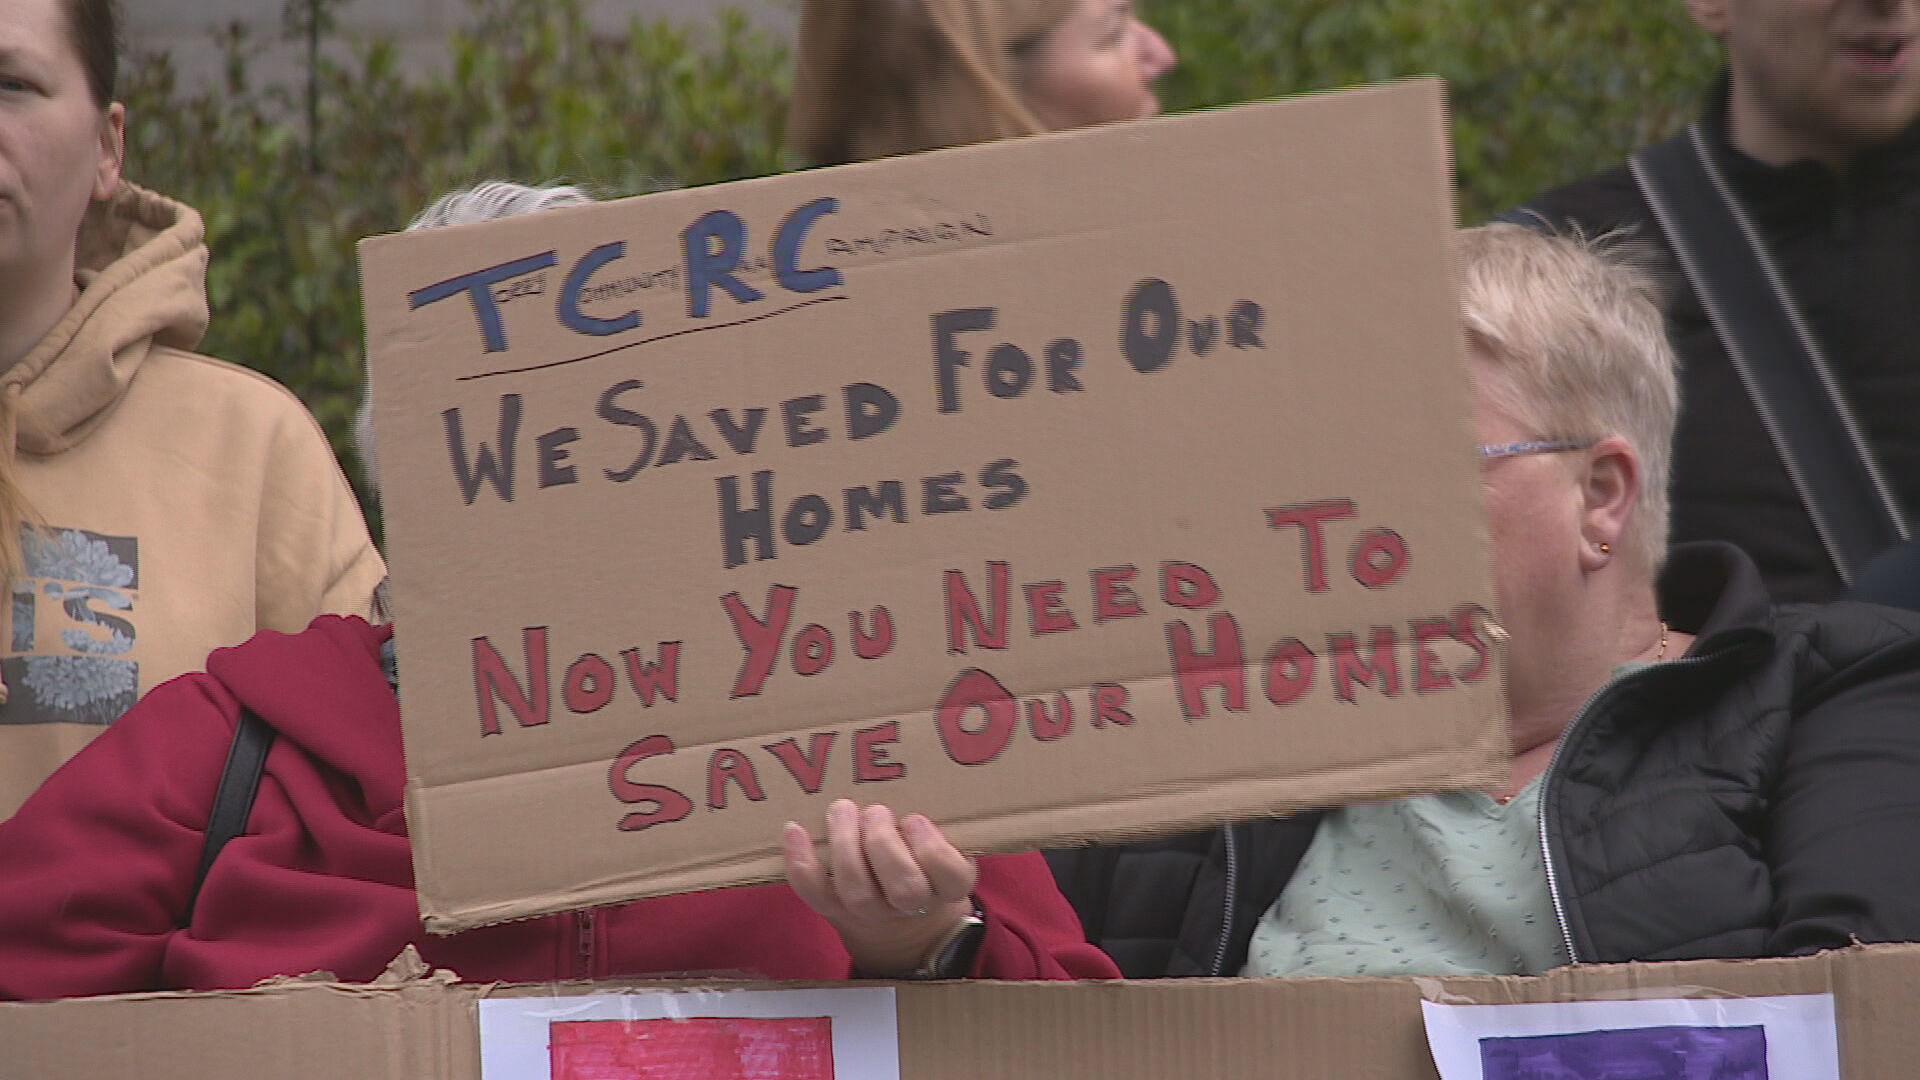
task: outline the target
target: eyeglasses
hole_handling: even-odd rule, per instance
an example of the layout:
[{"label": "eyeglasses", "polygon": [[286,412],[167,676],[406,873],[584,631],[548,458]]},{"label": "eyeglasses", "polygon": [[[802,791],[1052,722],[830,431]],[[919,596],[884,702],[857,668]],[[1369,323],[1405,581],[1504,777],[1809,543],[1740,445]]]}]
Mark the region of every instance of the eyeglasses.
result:
[{"label": "eyeglasses", "polygon": [[1597,440],[1559,439],[1524,441],[1501,444],[1482,444],[1477,447],[1478,454],[1484,460],[1526,455],[1584,450],[1593,446]]}]

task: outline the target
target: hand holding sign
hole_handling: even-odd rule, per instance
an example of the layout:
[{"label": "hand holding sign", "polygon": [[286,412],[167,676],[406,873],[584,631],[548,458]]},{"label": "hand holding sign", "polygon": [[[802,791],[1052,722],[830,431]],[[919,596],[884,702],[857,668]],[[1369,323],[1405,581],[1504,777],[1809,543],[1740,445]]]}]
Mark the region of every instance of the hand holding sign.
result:
[{"label": "hand holding sign", "polygon": [[879,803],[862,808],[843,798],[829,805],[824,863],[815,852],[811,835],[801,824],[787,822],[782,837],[787,877],[794,891],[837,930],[853,960],[856,972],[870,976],[902,975],[914,971],[970,915],[977,867],[950,844],[939,828],[918,813],[898,820],[891,809]]}]

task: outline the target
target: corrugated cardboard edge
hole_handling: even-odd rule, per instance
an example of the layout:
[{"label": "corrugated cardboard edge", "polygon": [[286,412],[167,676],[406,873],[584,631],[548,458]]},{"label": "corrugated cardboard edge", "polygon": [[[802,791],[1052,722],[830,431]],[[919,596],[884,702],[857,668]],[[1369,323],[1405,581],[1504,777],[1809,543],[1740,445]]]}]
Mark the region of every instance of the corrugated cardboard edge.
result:
[{"label": "corrugated cardboard edge", "polygon": [[0,1005],[0,1078],[7,1080],[77,1080],[119,1076],[156,1080],[334,1077],[428,1080],[477,1078],[477,1044],[472,1005],[481,988],[425,982],[387,988],[291,981],[248,990],[198,994],[148,994]]},{"label": "corrugated cardboard edge", "polygon": [[[896,984],[904,1080],[957,1080],[977,1077],[1154,1080],[1186,1076],[1250,1080],[1435,1080],[1418,1005],[1423,997],[1486,1004],[1650,996],[1750,996],[1831,992],[1836,996],[1843,1073],[1850,1080],[1908,1080],[1920,1058],[1920,945],[1876,945],[1796,959],[1596,965],[1562,969],[1537,978],[1483,977]],[[249,990],[202,994],[147,994],[0,1006],[0,1079],[62,1080],[124,1075],[150,1080],[231,1080],[353,1077],[357,1080],[480,1080],[476,1001],[489,996],[541,997],[603,992],[847,985],[746,983],[722,981],[463,985],[432,976],[391,987],[293,981]]]}]

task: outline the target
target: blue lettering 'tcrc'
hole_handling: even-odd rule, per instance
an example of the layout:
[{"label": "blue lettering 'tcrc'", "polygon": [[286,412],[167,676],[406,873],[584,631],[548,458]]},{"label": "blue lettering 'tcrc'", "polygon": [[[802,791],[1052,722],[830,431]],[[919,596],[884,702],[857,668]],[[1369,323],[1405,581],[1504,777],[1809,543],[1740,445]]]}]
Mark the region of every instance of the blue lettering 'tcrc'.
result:
[{"label": "blue lettering 'tcrc'", "polygon": [[464,292],[468,293],[479,325],[485,352],[506,351],[507,343],[497,304],[492,295],[491,287],[500,282],[522,276],[556,265],[557,252],[550,250],[545,252],[475,271],[418,289],[409,294],[410,309],[414,310]]},{"label": "blue lettering 'tcrc'", "polygon": [[[688,316],[701,319],[708,315],[711,304],[710,287],[719,286],[737,302],[744,304],[762,299],[764,294],[734,277],[746,248],[746,228],[737,214],[719,209],[699,217],[682,235],[687,270]],[[842,285],[842,273],[831,266],[800,270],[795,264],[807,231],[817,219],[838,210],[838,199],[824,196],[797,207],[782,220],[773,237],[772,255],[775,280],[782,288],[800,295]]]},{"label": "blue lettering 'tcrc'", "polygon": [[557,302],[557,316],[565,326],[578,333],[595,336],[610,335],[637,328],[643,320],[635,309],[614,318],[601,318],[587,315],[579,309],[580,297],[586,283],[597,270],[608,263],[624,257],[625,241],[612,241],[594,248],[580,259],[567,275]]},{"label": "blue lettering 'tcrc'", "polygon": [[[720,287],[737,303],[745,304],[764,299],[764,294],[736,277],[746,248],[746,226],[736,213],[717,209],[701,216],[682,233],[689,317],[705,318],[711,310],[711,288]],[[457,276],[410,292],[409,304],[412,311],[466,292],[479,326],[485,353],[507,351],[508,344],[493,285],[555,266],[558,252],[550,250]],[[771,248],[773,276],[783,289],[800,295],[842,285],[842,272],[831,266],[802,269],[795,265],[808,231],[819,218],[838,211],[838,199],[824,196],[804,204],[787,214],[776,230]],[[625,256],[625,241],[612,241],[595,247],[577,261],[567,274],[556,302],[556,316],[565,327],[583,335],[606,336],[638,328],[643,320],[637,309],[609,319],[587,315],[579,306],[588,281],[600,268]]]},{"label": "blue lettering 'tcrc'", "polygon": [[792,292],[804,294],[838,286],[842,283],[842,275],[836,268],[828,267],[800,270],[794,265],[807,230],[820,217],[838,211],[838,200],[831,197],[823,197],[800,206],[787,215],[777,230],[772,247],[775,277],[782,287]]},{"label": "blue lettering 'tcrc'", "polygon": [[[745,249],[745,227],[740,218],[730,211],[716,210],[702,215],[683,232],[683,247],[687,271],[688,312],[691,318],[706,318],[710,308],[710,286],[720,286],[738,303],[750,303],[763,298],[763,294],[733,277]],[[712,245],[716,239],[719,243],[718,251]]]}]

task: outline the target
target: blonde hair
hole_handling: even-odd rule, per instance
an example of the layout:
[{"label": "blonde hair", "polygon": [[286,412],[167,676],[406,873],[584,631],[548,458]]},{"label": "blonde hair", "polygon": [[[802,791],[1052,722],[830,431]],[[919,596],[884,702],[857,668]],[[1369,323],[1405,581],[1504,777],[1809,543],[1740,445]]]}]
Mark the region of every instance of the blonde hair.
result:
[{"label": "blonde hair", "polygon": [[831,165],[1043,132],[1045,128],[1026,106],[1021,90],[1023,57],[1070,14],[1079,0],[805,0],[797,37],[795,80],[787,131],[788,151],[804,166]]},{"label": "blonde hair", "polygon": [[1638,501],[1622,543],[1623,551],[1656,574],[1664,562],[1668,537],[1671,446],[1678,412],[1677,361],[1666,335],[1659,291],[1629,242],[1621,236],[1548,235],[1520,225],[1504,223],[1464,230],[1458,235],[1464,315],[1470,336],[1501,376],[1480,391],[1538,438],[1625,438],[1638,453],[1642,472]]}]

